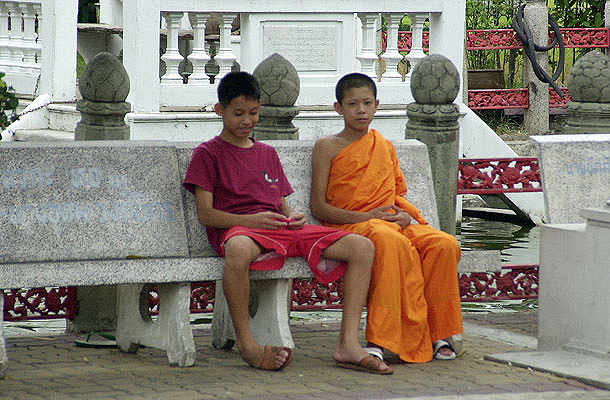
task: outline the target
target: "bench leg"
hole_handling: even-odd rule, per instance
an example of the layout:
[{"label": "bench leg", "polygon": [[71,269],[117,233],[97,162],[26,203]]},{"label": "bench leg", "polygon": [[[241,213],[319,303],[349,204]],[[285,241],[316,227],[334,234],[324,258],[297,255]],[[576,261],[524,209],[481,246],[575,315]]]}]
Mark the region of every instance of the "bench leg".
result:
[{"label": "bench leg", "polygon": [[258,343],[294,348],[294,343],[292,339],[289,323],[290,297],[293,282],[289,279],[274,279],[272,280],[260,280],[256,281],[256,290],[258,305],[256,313],[250,320],[250,328],[254,337]]},{"label": "bench leg", "polygon": [[190,323],[190,283],[156,284],[159,296],[159,313],[154,323],[150,317],[148,310],[148,294],[150,285],[136,284],[120,285],[118,289],[118,314],[116,339],[119,350],[127,352],[135,352],[140,345],[166,350],[170,365],[177,365],[181,367],[193,366],[195,358],[195,346]]},{"label": "bench leg", "polygon": [[[256,307],[250,307],[250,328],[254,337],[258,343],[294,348],[294,344],[289,327],[289,296],[292,287],[290,279],[280,279],[276,280],[257,280],[251,286],[251,302],[256,303]],[[212,343],[215,348],[224,349],[229,349],[235,344],[235,336],[234,329],[222,287],[222,281],[218,280],[216,284],[216,289],[213,320],[212,325]]]},{"label": "bench leg", "polygon": [[4,321],[3,319],[4,315],[3,311],[4,309],[4,292],[0,289],[0,379],[4,379],[8,366],[8,358],[6,350],[6,345],[5,341],[3,325]]},{"label": "bench leg", "polygon": [[227,350],[232,348],[235,343],[235,333],[227,302],[224,293],[222,280],[217,280],[215,284],[215,298],[211,328],[212,332],[212,343],[214,348]]}]

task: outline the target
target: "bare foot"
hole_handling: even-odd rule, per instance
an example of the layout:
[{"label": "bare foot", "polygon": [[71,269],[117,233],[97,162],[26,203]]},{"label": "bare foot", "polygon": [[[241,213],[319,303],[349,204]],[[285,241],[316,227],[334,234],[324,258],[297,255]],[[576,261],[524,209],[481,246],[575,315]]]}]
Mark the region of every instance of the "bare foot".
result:
[{"label": "bare foot", "polygon": [[267,345],[263,346],[257,344],[250,346],[247,349],[243,349],[238,346],[240,355],[250,366],[261,369],[268,370],[279,370],[287,366],[291,360],[293,352],[292,349],[285,347],[275,347]]},{"label": "bare foot", "polygon": [[365,349],[360,346],[348,348],[337,347],[332,356],[339,366],[346,368],[358,369],[367,372],[385,374],[393,373],[393,370],[381,360],[376,357],[369,354]]}]

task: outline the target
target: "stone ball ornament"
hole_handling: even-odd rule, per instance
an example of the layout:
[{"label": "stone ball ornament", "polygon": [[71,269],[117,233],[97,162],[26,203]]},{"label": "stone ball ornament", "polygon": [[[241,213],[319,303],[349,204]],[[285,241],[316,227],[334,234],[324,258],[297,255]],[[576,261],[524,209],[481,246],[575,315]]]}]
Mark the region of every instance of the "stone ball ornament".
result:
[{"label": "stone ball ornament", "polygon": [[294,105],[299,95],[300,89],[300,80],[296,69],[288,60],[277,53],[275,53],[265,59],[257,66],[253,72],[253,76],[258,80],[261,88],[261,104],[267,106],[275,106],[290,107]]},{"label": "stone ball ornament", "polygon": [[449,104],[453,102],[457,96],[460,85],[460,78],[457,69],[451,61],[445,56],[438,54],[430,54],[420,61],[413,69],[411,77],[411,92],[416,102],[422,104]]},{"label": "stone ball ornament", "polygon": [[610,103],[610,66],[608,60],[605,55],[598,51],[590,51],[578,59],[572,68],[569,74],[567,84],[568,89],[573,101],[587,103]]},{"label": "stone ball ornament", "polygon": [[102,102],[113,103],[124,102],[129,93],[130,87],[129,78],[127,73],[121,62],[113,55],[107,52],[103,52],[96,55],[84,68],[79,79],[79,91],[84,99],[93,102]]}]

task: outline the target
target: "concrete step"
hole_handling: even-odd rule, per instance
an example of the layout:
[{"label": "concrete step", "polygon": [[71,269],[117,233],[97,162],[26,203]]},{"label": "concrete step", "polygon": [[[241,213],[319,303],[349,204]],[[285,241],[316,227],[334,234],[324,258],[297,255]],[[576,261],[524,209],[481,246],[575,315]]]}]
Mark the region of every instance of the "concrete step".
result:
[{"label": "concrete step", "polygon": [[74,141],[74,132],[60,130],[48,129],[24,129],[22,130],[18,130],[15,134],[15,141],[41,142]]},{"label": "concrete step", "polygon": [[53,130],[73,132],[77,124],[81,118],[80,112],[76,110],[76,103],[68,103],[66,104],[51,104],[48,106],[49,116],[49,129]]}]

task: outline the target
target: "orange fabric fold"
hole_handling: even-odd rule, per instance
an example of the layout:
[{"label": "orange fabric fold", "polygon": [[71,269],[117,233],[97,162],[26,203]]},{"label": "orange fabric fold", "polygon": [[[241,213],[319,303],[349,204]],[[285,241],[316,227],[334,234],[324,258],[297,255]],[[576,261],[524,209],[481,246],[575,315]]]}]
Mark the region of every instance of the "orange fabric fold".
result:
[{"label": "orange fabric fold", "polygon": [[326,197],[328,203],[340,208],[364,212],[379,207],[395,204],[407,212],[417,221],[403,229],[397,224],[377,219],[355,224],[324,224],[337,228],[360,234],[372,240],[376,247],[376,251],[367,303],[367,321],[366,336],[368,341],[398,354],[404,362],[425,362],[432,359],[432,342],[463,332],[457,272],[457,264],[461,254],[459,245],[454,237],[429,226],[420,211],[404,197],[407,191],[406,183],[398,162],[393,144],[375,130],[370,130],[364,137],[341,150],[332,161]]}]

